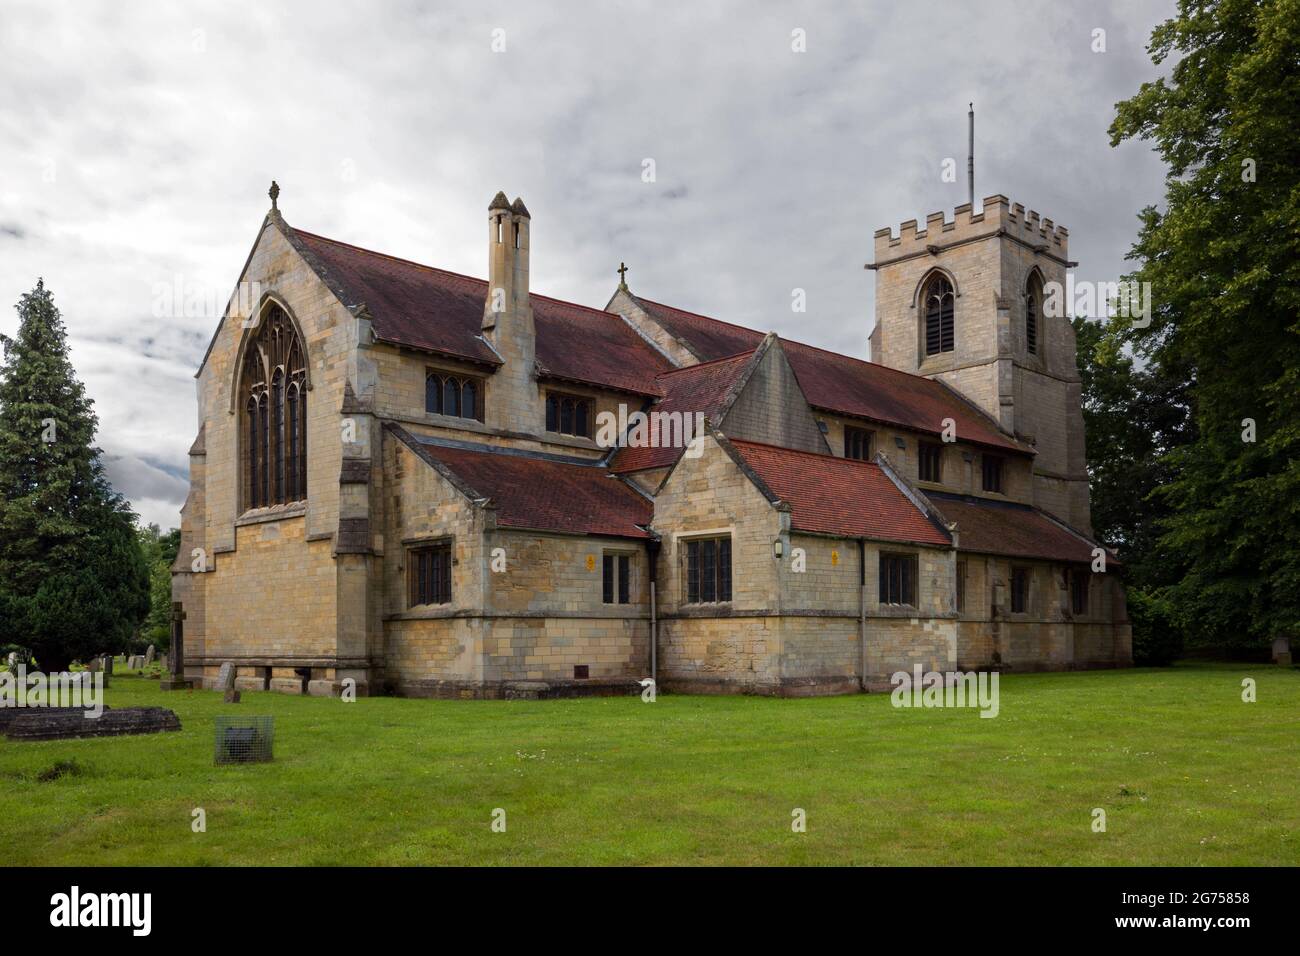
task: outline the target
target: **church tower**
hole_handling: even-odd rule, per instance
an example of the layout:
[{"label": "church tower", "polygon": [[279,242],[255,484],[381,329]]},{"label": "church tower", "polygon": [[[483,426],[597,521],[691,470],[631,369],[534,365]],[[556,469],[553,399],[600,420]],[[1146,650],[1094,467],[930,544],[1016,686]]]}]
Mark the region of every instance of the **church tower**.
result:
[{"label": "church tower", "polygon": [[986,198],[978,215],[969,203],[956,207],[951,222],[940,211],[927,216],[924,230],[913,220],[902,223],[897,237],[886,227],[875,232],[874,261],[867,266],[876,271],[876,325],[870,337],[872,362],[943,381],[994,418],[1006,432],[1035,447],[1033,503],[1081,531],[1091,533],[1080,386],[1074,333],[1067,316],[1044,314],[1051,289],[1064,289],[1069,267],[1067,230],[999,194]]}]

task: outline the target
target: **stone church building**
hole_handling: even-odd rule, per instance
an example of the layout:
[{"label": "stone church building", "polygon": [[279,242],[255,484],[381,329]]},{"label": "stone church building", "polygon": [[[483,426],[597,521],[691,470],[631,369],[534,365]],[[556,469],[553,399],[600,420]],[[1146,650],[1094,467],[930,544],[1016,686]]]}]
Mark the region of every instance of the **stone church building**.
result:
[{"label": "stone church building", "polygon": [[802,695],[884,689],[896,670],[1043,670],[1122,666],[1131,663],[1131,639],[1117,557],[1092,538],[1074,334],[1066,318],[1044,314],[1044,287],[1067,276],[1067,231],[997,194],[971,206],[875,233],[876,317],[870,363],[650,300],[621,283],[603,309],[565,302],[532,292],[530,212],[499,193],[486,211],[487,280],[395,258],[290,227],[273,201],[197,375],[199,416],[173,592],[185,616],[185,676],[199,684],[232,662],[239,688],[336,695],[350,678],[360,693],[476,697],[626,692],[652,673],[664,690]]}]

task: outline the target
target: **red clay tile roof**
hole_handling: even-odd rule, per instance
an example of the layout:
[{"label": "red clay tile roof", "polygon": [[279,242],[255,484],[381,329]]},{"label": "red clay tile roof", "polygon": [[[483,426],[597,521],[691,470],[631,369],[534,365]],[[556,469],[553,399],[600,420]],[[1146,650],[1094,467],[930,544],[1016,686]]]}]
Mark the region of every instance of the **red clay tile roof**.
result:
[{"label": "red clay tile roof", "polygon": [[478,495],[490,498],[496,507],[498,525],[506,527],[633,538],[650,538],[644,527],[652,522],[653,506],[649,500],[597,464],[579,464],[544,456],[493,450],[484,445],[474,449],[437,444],[399,429],[393,429],[424,460],[441,463]]},{"label": "red clay tile roof", "polygon": [[[299,230],[291,230],[346,293],[345,306],[366,305],[378,339],[491,365],[501,365],[501,360],[479,335],[488,282],[400,259]],[[535,294],[531,298],[536,328],[538,369],[541,374],[647,395],[656,395],[654,377],[672,364],[646,342],[617,315]]]},{"label": "red clay tile roof", "polygon": [[[668,414],[678,412],[686,414],[701,412],[713,423],[753,353],[752,349],[746,352],[726,358],[660,373],[655,382],[665,397],[652,407],[651,411]],[[611,469],[621,473],[668,466],[674,463],[685,449],[680,447],[657,447],[639,446],[619,448],[610,464]]]},{"label": "red clay tile roof", "polygon": [[[955,420],[957,439],[1025,454],[1032,452],[1000,431],[993,421],[942,383],[789,340],[782,339],[784,350],[810,404],[816,408],[933,434],[941,434],[945,417]],[[763,337],[763,333],[637,297],[638,303],[671,334],[684,340],[703,362],[755,347]]]},{"label": "red clay tile roof", "polygon": [[[926,492],[927,496],[947,520],[957,523],[959,550],[1008,556],[1069,562],[1092,562],[1092,551],[1097,545],[1069,531],[1037,509],[1028,505],[939,492]],[[1119,563],[1113,554],[1108,554],[1108,561]]]},{"label": "red clay tile roof", "polygon": [[792,505],[791,525],[795,530],[949,547],[950,539],[911,502],[877,464],[810,453],[733,439],[731,445],[776,496]]}]

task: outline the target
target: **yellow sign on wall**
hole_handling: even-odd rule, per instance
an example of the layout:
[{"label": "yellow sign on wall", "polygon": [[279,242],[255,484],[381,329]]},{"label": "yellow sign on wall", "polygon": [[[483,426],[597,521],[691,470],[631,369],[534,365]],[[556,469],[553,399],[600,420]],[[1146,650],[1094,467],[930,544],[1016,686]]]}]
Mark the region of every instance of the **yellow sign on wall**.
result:
[{"label": "yellow sign on wall", "polygon": [[595,567],[595,557],[591,554],[586,555],[586,567],[588,571],[594,571]]},{"label": "yellow sign on wall", "polygon": [[839,562],[839,554],[838,550],[831,550],[831,562],[832,566],[837,566]]}]

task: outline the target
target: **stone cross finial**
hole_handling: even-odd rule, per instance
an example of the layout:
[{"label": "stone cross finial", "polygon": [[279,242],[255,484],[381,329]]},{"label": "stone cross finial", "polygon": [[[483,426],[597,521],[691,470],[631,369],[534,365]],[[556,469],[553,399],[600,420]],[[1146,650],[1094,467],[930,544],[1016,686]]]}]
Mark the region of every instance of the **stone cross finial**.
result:
[{"label": "stone cross finial", "polygon": [[278,210],[277,202],[280,192],[280,188],[277,183],[273,180],[268,193],[272,203],[272,210]]},{"label": "stone cross finial", "polygon": [[618,270],[615,270],[619,273],[620,277],[619,290],[628,291],[628,287],[625,280],[625,276],[628,268],[624,262],[621,262]]}]

